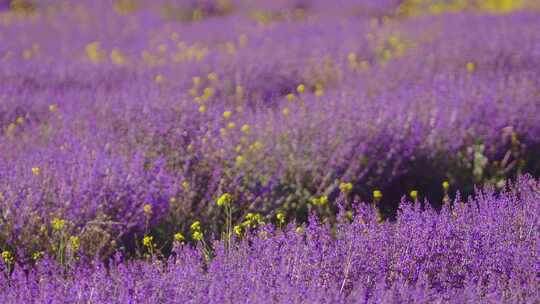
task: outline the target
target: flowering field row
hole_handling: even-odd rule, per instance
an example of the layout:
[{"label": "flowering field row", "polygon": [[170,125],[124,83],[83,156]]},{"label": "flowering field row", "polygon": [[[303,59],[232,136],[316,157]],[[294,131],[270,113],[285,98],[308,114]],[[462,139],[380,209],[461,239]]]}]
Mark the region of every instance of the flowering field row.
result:
[{"label": "flowering field row", "polygon": [[[313,232],[293,233],[314,211],[329,227],[309,224],[327,238],[326,245],[339,255],[340,262],[312,261],[320,273],[311,274],[303,263],[283,269],[267,261],[257,261],[289,277],[273,285],[257,286],[256,291],[240,288],[261,301],[271,293],[277,302],[287,300],[277,294],[280,284],[294,286],[283,294],[309,293],[315,301],[347,301],[352,294],[377,302],[388,296],[425,296],[426,301],[444,301],[455,291],[463,296],[529,301],[538,295],[523,287],[489,284],[531,284],[531,268],[519,279],[477,279],[482,267],[442,279],[421,268],[413,279],[402,270],[388,270],[405,248],[382,242],[379,251],[368,251],[366,257],[386,256],[388,265],[366,271],[349,265],[347,272],[359,271],[358,278],[343,280],[343,273],[326,273],[326,268],[343,262],[340,224],[356,231],[356,222],[345,224],[339,219],[340,204],[350,212],[353,203],[367,202],[377,221],[365,237],[393,241],[404,215],[397,212],[403,196],[419,205],[431,205],[442,214],[411,212],[415,217],[438,222],[449,216],[451,202],[475,193],[475,187],[490,187],[500,192],[522,174],[540,175],[540,7],[533,1],[476,0],[430,1],[365,0],[313,1],[214,0],[156,1],[131,0],[65,1],[0,0],[0,248],[11,293],[6,293],[8,303],[28,289],[38,297],[65,298],[72,287],[79,302],[94,296],[109,299],[123,294],[138,303],[138,288],[116,281],[123,274],[147,268],[149,277],[130,274],[133,282],[158,286],[152,296],[160,297],[173,275],[185,268],[203,276],[195,280],[188,271],[177,279],[201,283],[200,291],[193,291],[192,302],[221,300],[213,290],[216,277],[260,276],[254,265],[242,275],[235,263],[253,256],[256,246],[277,246],[269,240],[306,241]],[[119,254],[134,261],[126,267],[112,263],[110,268],[87,264],[95,257],[106,260]],[[52,286],[42,288],[22,279],[32,265],[37,282],[49,281]],[[516,227],[538,218],[513,214],[518,198],[507,211],[517,218]],[[100,294],[101,284],[119,285],[118,294]],[[291,244],[289,251],[305,251],[314,243]],[[466,222],[471,231],[484,231],[481,223]],[[414,267],[431,267],[427,260],[414,260]],[[518,195],[538,195],[534,185]],[[184,256],[194,264],[188,267],[173,256]],[[476,263],[471,256],[459,257],[460,263]],[[524,242],[537,242],[537,235],[532,232]],[[506,237],[516,237],[515,230],[499,232]],[[534,199],[526,206],[539,210]],[[364,240],[350,243],[363,248]],[[184,291],[170,290],[177,298]],[[260,236],[259,227],[269,235]]]}]

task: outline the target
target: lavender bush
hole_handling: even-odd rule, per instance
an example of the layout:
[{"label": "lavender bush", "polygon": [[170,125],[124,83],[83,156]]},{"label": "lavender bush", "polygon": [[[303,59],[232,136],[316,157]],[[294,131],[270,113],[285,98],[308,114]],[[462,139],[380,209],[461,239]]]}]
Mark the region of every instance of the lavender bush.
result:
[{"label": "lavender bush", "polygon": [[[167,0],[59,1],[0,0],[0,238],[5,302],[162,302],[263,301],[278,302],[477,302],[537,302],[537,255],[538,187],[534,179],[540,177],[540,30],[539,8],[535,1],[436,1],[356,0],[320,1]],[[413,207],[401,199],[405,196],[416,202]],[[528,172],[532,177],[515,180]]]}]

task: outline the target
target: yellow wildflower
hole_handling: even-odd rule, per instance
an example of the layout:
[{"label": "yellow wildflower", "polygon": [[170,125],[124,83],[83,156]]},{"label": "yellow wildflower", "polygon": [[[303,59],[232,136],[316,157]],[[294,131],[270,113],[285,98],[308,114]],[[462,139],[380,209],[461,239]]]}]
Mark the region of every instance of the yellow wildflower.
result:
[{"label": "yellow wildflower", "polygon": [[6,264],[10,264],[13,263],[14,259],[13,255],[8,251],[3,251],[1,255],[2,255],[2,258]]},{"label": "yellow wildflower", "polygon": [[230,111],[224,111],[223,113],[223,117],[226,119],[228,119],[232,116],[232,112]]},{"label": "yellow wildflower", "polygon": [[18,117],[16,120],[16,123],[19,124],[23,124],[24,122],[24,117],[20,116],[22,117]]},{"label": "yellow wildflower", "polygon": [[213,81],[217,81],[218,79],[218,77],[216,73],[212,72],[213,73],[208,74],[208,80]]},{"label": "yellow wildflower", "polygon": [[145,214],[150,215],[152,214],[152,205],[150,204],[146,204],[143,206],[143,210]]},{"label": "yellow wildflower", "polygon": [[348,182],[349,183],[341,182],[339,186],[340,191],[345,194],[349,193],[351,191],[353,187],[352,183]]},{"label": "yellow wildflower", "polygon": [[299,94],[303,94],[305,91],[305,86],[302,84],[301,84],[297,86],[297,91]]},{"label": "yellow wildflower", "polygon": [[37,176],[38,175],[40,175],[41,171],[40,167],[32,167],[31,170],[33,174]]},{"label": "yellow wildflower", "polygon": [[51,225],[54,231],[60,231],[64,228],[65,224],[65,220],[57,218],[55,218],[51,221]]},{"label": "yellow wildflower", "polygon": [[174,235],[174,240],[178,242],[182,242],[186,239],[185,238],[182,233],[178,232]]},{"label": "yellow wildflower", "polygon": [[217,205],[221,207],[222,206],[230,204],[232,201],[232,195],[228,193],[224,193],[219,197],[217,201]]},{"label": "yellow wildflower", "polygon": [[235,227],[234,225],[234,229],[233,227],[235,234],[236,234],[240,236],[242,232],[242,227],[240,225],[236,225]]},{"label": "yellow wildflower", "polygon": [[144,236],[143,240],[143,244],[144,246],[149,248],[153,247],[153,237],[151,236]]},{"label": "yellow wildflower", "polygon": [[276,217],[279,223],[282,224],[285,222],[285,214],[281,212],[278,212],[276,215]]},{"label": "yellow wildflower", "polygon": [[227,125],[227,128],[230,129],[234,129],[236,126],[237,125],[233,122],[229,122]]},{"label": "yellow wildflower", "polygon": [[193,239],[197,241],[201,241],[203,239],[203,235],[201,231],[194,231],[192,234]]},{"label": "yellow wildflower", "polygon": [[418,196],[418,192],[417,190],[414,190],[410,191],[410,196],[413,200],[417,200]]},{"label": "yellow wildflower", "polygon": [[286,107],[284,109],[283,107],[282,113],[284,116],[288,116],[290,114],[290,110]]},{"label": "yellow wildflower", "polygon": [[466,65],[467,72],[470,73],[474,72],[475,68],[476,68],[474,63],[470,62],[469,61]]},{"label": "yellow wildflower", "polygon": [[443,181],[442,186],[444,191],[448,191],[448,190],[450,186],[449,182],[447,181]]},{"label": "yellow wildflower", "polygon": [[196,231],[200,231],[201,227],[201,225],[200,221],[196,220],[198,221],[193,222],[190,227],[192,229],[190,230]]},{"label": "yellow wildflower", "polygon": [[206,111],[206,106],[205,105],[201,105],[198,110],[199,110],[200,113],[205,113]]},{"label": "yellow wildflower", "polygon": [[382,197],[382,192],[379,190],[374,190],[373,193],[373,198],[376,200],[380,200]]},{"label": "yellow wildflower", "polygon": [[80,247],[80,238],[76,236],[71,236],[70,239],[70,243],[73,250],[74,251],[78,251]]},{"label": "yellow wildflower", "polygon": [[154,79],[156,83],[160,83],[164,81],[164,76],[160,74],[156,75]]},{"label": "yellow wildflower", "polygon": [[286,98],[287,100],[292,102],[293,101],[297,98],[296,97],[293,93],[290,93],[286,95]]},{"label": "yellow wildflower", "polygon": [[244,124],[243,126],[242,124],[241,131],[244,133],[248,133],[250,129],[250,126],[248,124]]},{"label": "yellow wildflower", "polygon": [[57,106],[56,104],[50,104],[48,107],[49,111],[52,112],[56,112],[58,107]]}]

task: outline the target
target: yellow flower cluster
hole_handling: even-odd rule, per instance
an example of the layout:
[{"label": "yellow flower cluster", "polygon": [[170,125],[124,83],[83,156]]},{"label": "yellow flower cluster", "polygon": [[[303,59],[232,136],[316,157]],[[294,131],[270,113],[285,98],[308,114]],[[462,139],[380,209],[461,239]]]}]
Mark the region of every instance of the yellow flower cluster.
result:
[{"label": "yellow flower cluster", "polygon": [[197,241],[199,241],[203,240],[203,234],[201,229],[201,225],[200,221],[194,221],[190,227],[192,232],[192,238]]},{"label": "yellow flower cluster", "polygon": [[153,248],[154,246],[153,241],[153,237],[151,236],[144,236],[143,241],[143,246],[147,247],[148,248]]},{"label": "yellow flower cluster", "polygon": [[382,197],[382,192],[379,190],[374,190],[373,193],[373,198],[376,200],[380,200]]},{"label": "yellow flower cluster", "polygon": [[80,238],[76,236],[71,236],[70,239],[70,243],[73,250],[74,251],[78,251],[80,247]]},{"label": "yellow flower cluster", "polygon": [[260,214],[256,213],[248,213],[244,216],[244,220],[241,225],[243,227],[250,228],[248,227],[254,228],[258,225],[262,225],[265,224],[265,223],[262,216]]},{"label": "yellow flower cluster", "polygon": [[221,207],[224,206],[229,205],[232,201],[232,195],[228,193],[224,193],[219,197],[217,201],[217,205]]},{"label": "yellow flower cluster", "polygon": [[410,196],[412,200],[416,201],[418,198],[418,192],[417,190],[414,190],[410,191]]},{"label": "yellow flower cluster", "polygon": [[352,190],[353,186],[352,183],[348,182],[347,183],[343,182],[339,184],[339,188],[340,190],[343,194],[347,194]]},{"label": "yellow flower cluster", "polygon": [[178,232],[174,235],[174,240],[178,242],[182,242],[186,239],[185,238],[182,233]]},{"label": "yellow flower cluster", "polygon": [[143,206],[143,210],[145,214],[150,215],[152,214],[152,205],[150,204],[146,204]]},{"label": "yellow flower cluster", "polygon": [[57,218],[55,218],[51,221],[51,225],[54,231],[60,231],[64,228],[65,224],[65,220]]},{"label": "yellow flower cluster", "polygon": [[14,260],[14,256],[8,251],[3,251],[1,255],[2,255],[2,259],[3,259],[5,264],[12,264]]},{"label": "yellow flower cluster", "polygon": [[40,175],[41,171],[40,167],[32,167],[31,170],[33,174],[37,176]]},{"label": "yellow flower cluster", "polygon": [[285,223],[285,214],[283,212],[279,212],[276,214],[276,218],[279,224],[281,225]]},{"label": "yellow flower cluster", "polygon": [[327,204],[328,202],[328,197],[325,195],[324,195],[317,198],[313,198],[311,199],[311,203],[316,206],[322,206]]}]

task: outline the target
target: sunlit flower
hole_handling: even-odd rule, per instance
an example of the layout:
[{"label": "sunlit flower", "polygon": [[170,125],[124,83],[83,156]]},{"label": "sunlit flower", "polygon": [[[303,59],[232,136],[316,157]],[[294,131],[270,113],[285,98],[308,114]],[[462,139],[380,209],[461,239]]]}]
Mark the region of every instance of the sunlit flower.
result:
[{"label": "sunlit flower", "polygon": [[221,207],[229,204],[232,202],[232,195],[228,193],[224,193],[219,197],[217,201],[217,205]]},{"label": "sunlit flower", "polygon": [[302,84],[301,84],[297,86],[297,91],[299,94],[303,94],[305,91],[305,86]]},{"label": "sunlit flower", "polygon": [[380,200],[382,197],[382,192],[379,190],[374,190],[373,193],[373,198],[376,200]]},{"label": "sunlit flower", "polygon": [[65,224],[65,220],[57,218],[55,218],[51,221],[51,225],[54,231],[60,231],[64,228]]},{"label": "sunlit flower", "polygon": [[185,238],[182,233],[178,232],[175,234],[174,235],[174,240],[178,242],[182,242],[186,239]]},{"label": "sunlit flower", "polygon": [[144,236],[143,241],[143,245],[148,248],[154,247],[153,246],[153,236]]},{"label": "sunlit flower", "polygon": [[36,175],[36,176],[41,174],[41,170],[40,167],[32,167],[31,170],[34,175]]}]

